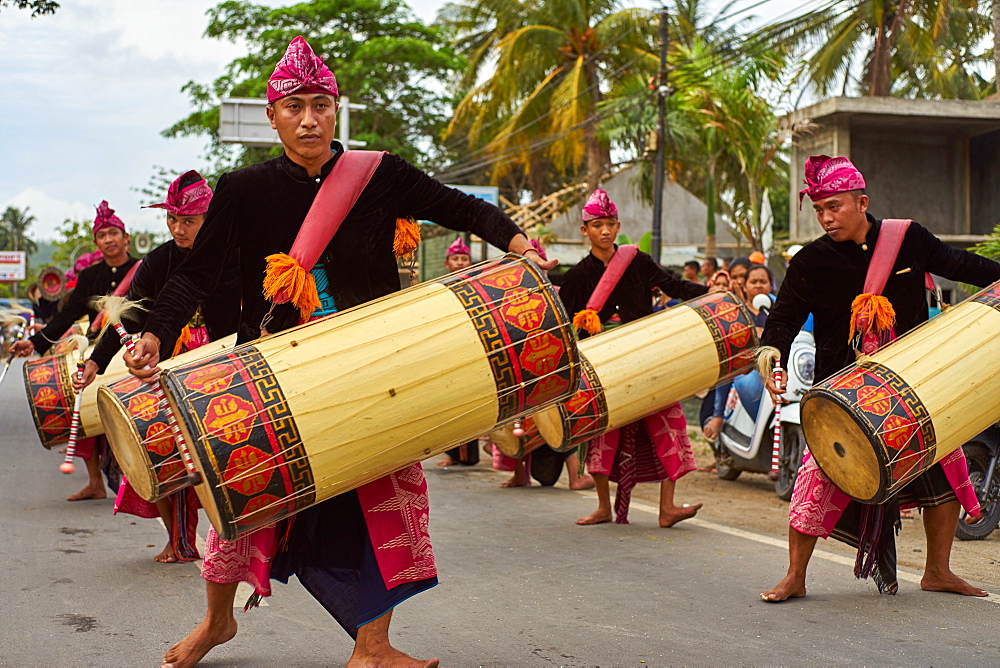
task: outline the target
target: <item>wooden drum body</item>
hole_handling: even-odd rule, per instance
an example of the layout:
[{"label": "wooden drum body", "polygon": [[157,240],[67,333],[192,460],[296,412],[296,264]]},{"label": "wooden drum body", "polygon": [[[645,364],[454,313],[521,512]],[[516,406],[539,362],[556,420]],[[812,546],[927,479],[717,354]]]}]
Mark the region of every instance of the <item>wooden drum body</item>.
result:
[{"label": "wooden drum body", "polygon": [[[118,463],[137,495],[151,503],[190,485],[178,449],[168,424],[167,413],[168,407],[158,401],[150,386],[129,374],[120,380],[97,390],[97,406],[109,441]],[[192,362],[234,347],[237,335],[231,335],[159,363],[161,370]]]},{"label": "wooden drum body", "polygon": [[490,440],[500,451],[503,455],[516,459],[521,459],[546,443],[539,432],[532,417],[526,417],[521,424],[525,433],[521,436],[514,436],[513,431],[513,425],[509,424],[488,433]]},{"label": "wooden drum body", "polygon": [[565,398],[577,384],[578,355],[568,316],[544,274],[530,261],[511,255],[448,276],[247,345],[205,361],[164,372],[162,383],[205,482],[196,487],[203,506],[221,537],[230,539],[415,463]]},{"label": "wooden drum body", "polygon": [[565,450],[652,414],[707,388],[726,381],[751,369],[758,340],[751,315],[741,301],[727,291],[705,295],[580,342],[581,364],[580,384],[577,392],[568,402],[533,416],[541,434],[551,446]]},{"label": "wooden drum body", "polygon": [[[48,356],[26,362],[23,368],[26,391],[33,419],[42,445],[47,449],[67,443],[69,439],[70,424],[75,400],[75,393],[72,386],[72,377],[76,373],[78,353],[74,350],[63,354]],[[98,412],[96,399],[99,384],[115,381],[128,375],[128,370],[120,353],[109,364],[105,372],[84,390],[81,399],[79,438],[85,438],[101,435],[105,432]]]},{"label": "wooden drum body", "polygon": [[864,503],[882,503],[937,462],[1000,418],[1000,391],[990,370],[1000,356],[1000,282],[912,331],[865,360],[820,383],[802,397],[802,423],[809,448],[821,469],[841,491]]}]

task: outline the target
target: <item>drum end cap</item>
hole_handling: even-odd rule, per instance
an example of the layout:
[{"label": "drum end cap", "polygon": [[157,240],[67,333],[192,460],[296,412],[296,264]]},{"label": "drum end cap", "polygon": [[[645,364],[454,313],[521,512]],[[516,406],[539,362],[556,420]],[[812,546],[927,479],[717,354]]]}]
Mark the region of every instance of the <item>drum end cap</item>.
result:
[{"label": "drum end cap", "polygon": [[188,474],[186,478],[187,482],[192,486],[200,485],[202,481],[201,474],[197,472],[193,472]]},{"label": "drum end cap", "polygon": [[59,465],[59,469],[62,473],[67,474],[71,474],[75,472],[75,467],[73,463],[69,462],[65,462]]}]

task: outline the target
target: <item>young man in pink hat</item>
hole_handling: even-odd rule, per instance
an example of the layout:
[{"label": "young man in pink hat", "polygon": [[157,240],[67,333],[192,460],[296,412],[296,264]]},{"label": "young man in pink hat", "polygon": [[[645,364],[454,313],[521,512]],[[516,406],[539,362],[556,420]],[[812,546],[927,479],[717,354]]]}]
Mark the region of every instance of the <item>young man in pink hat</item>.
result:
[{"label": "young man in pink hat", "polygon": [[[982,287],[1000,279],[1000,263],[945,245],[917,222],[877,220],[868,212],[869,200],[863,175],[846,157],[811,156],[805,167],[806,186],[799,198],[809,195],[824,235],[803,247],[791,260],[785,278],[763,332],[762,344],[778,349],[785,369],[791,343],[811,312],[814,316],[817,383],[856,361],[856,352],[869,353],[928,319],[925,278],[927,272]],[[873,575],[880,592],[894,594],[897,590],[894,528],[899,527],[899,508],[921,507],[928,544],[922,589],[985,597],[988,593],[967,583],[950,571],[949,556],[962,501],[970,515],[978,515],[978,503],[969,485],[964,457],[960,449],[907,485],[889,502],[879,505],[859,504],[835,487],[808,455],[799,471],[790,505],[789,566],[784,580],[760,595],[763,601],[774,602],[806,596],[806,569],[818,537],[834,537],[860,547],[855,576]],[[856,314],[852,314],[852,305],[864,292],[869,268],[880,261],[894,262],[880,297],[887,298],[895,313],[895,326],[883,331],[866,331],[855,336]],[[894,260],[872,260],[881,235],[905,231]],[[782,391],[769,376],[766,388],[777,402]]]},{"label": "young man in pink hat", "polygon": [[[101,201],[93,225],[93,234],[96,246],[103,257],[80,271],[73,291],[62,310],[51,318],[45,328],[27,339],[13,344],[11,351],[20,356],[29,356],[33,351],[43,356],[55,342],[60,339],[77,320],[87,314],[92,324],[98,312],[93,308],[93,300],[111,293],[125,280],[130,280],[129,272],[138,261],[129,255],[129,238],[123,222],[108,205],[107,201]],[[69,501],[106,498],[107,494],[102,477],[102,461],[109,461],[110,450],[104,437],[80,439],[74,453],[86,461],[88,484],[79,492],[68,497]],[[117,490],[119,472],[109,469],[108,483],[112,490]]]},{"label": "young man in pink hat", "polygon": [[[150,206],[166,210],[166,222],[172,238],[149,253],[136,270],[126,295],[129,300],[139,302],[147,310],[153,307],[162,288],[188,255],[203,223],[213,194],[207,182],[193,169],[181,175],[170,184],[165,201]],[[167,530],[168,541],[164,549],[153,558],[160,563],[195,560],[199,557],[195,541],[199,504],[193,488],[186,488],[153,504],[140,498],[124,479],[116,500],[115,511],[147,518],[161,518]],[[224,272],[214,290],[201,304],[180,339],[161,341],[160,358],[165,359],[235,333],[239,318],[239,300],[233,298],[240,290],[238,266],[234,263],[224,263]],[[73,384],[79,389],[88,386],[107,366],[121,348],[120,339],[112,332],[100,339],[86,363],[83,381]],[[141,331],[147,312],[134,308],[122,321],[129,332]]]},{"label": "young man in pink hat", "polygon": [[[390,646],[389,623],[396,604],[437,584],[437,572],[429,538],[426,482],[418,464],[295,514],[282,550],[276,550],[280,526],[259,530],[239,540],[223,541],[211,530],[204,563],[208,608],[202,623],[164,656],[165,666],[191,666],[217,645],[230,640],[238,630],[232,607],[238,582],[249,581],[261,596],[269,594],[269,577],[286,581],[293,573],[356,642],[349,666],[436,666],[438,661],[419,661]],[[292,304],[273,304],[263,296],[262,283],[268,255],[290,250],[319,190],[344,151],[334,139],[338,92],[334,75],[300,36],[292,42],[269,80],[267,115],[285,147],[283,156],[226,174],[220,180],[203,226],[189,256],[159,294],[131,364],[136,376],[150,376],[141,367],[157,365],[160,341],[176,335],[219,276],[219,258],[238,248],[243,300],[238,335],[240,343],[259,338],[265,318],[268,332],[277,332],[298,324],[301,312]],[[541,261],[519,229],[498,208],[440,184],[394,155],[384,154],[333,238],[322,251],[313,273],[319,292],[326,292],[331,309],[343,310],[400,290],[394,243],[397,220],[410,217],[431,220],[455,230],[473,232],[502,250],[526,254],[547,270],[557,263]],[[387,489],[390,498],[372,501]]]},{"label": "young man in pink hat", "polygon": [[[559,294],[569,314],[577,314],[574,325],[582,314],[589,313],[598,321],[597,325],[580,333],[585,336],[610,327],[628,323],[652,313],[652,291],[655,286],[675,298],[688,299],[706,294],[707,286],[681,279],[658,266],[649,255],[627,246],[620,250],[615,244],[620,228],[617,209],[604,190],[596,189],[583,209],[581,231],[591,244],[591,253],[565,274]],[[578,519],[576,524],[591,525],[613,521],[627,525],[631,490],[637,482],[660,482],[659,525],[669,527],[696,514],[701,505],[679,506],[674,504],[675,481],[696,468],[683,412],[678,403],[654,415],[593,439],[588,448],[587,467],[595,482],[599,507],[589,515]],[[608,268],[618,253],[633,254],[617,281],[612,279]],[[610,498],[610,480],[619,483],[614,508]],[[654,422],[658,425],[655,433],[647,426]],[[602,303],[595,305],[593,297]]]}]

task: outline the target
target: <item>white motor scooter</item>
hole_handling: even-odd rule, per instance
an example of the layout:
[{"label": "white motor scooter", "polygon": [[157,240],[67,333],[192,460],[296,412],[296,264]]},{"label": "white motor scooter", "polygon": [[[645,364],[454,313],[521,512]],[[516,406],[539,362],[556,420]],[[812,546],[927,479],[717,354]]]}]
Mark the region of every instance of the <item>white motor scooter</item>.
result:
[{"label": "white motor scooter", "polygon": [[[723,426],[716,441],[712,444],[716,460],[716,471],[719,478],[726,480],[736,480],[743,471],[771,474],[775,421],[774,404],[766,390],[762,392],[759,409],[756,415],[751,415],[740,398],[734,384],[730,391]],[[792,343],[786,372],[787,384],[780,416],[779,470],[771,475],[777,496],[785,501],[790,499],[806,445],[801,426],[799,401],[814,381],[815,344],[812,332],[800,331]],[[755,308],[766,311],[771,305],[768,295],[759,295],[755,300]]]}]

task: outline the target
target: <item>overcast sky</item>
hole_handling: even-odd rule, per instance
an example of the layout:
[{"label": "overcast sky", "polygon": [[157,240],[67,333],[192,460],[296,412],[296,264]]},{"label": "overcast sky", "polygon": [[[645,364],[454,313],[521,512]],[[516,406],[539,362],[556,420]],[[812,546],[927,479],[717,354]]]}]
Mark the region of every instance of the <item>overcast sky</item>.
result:
[{"label": "overcast sky", "polygon": [[[157,165],[179,172],[202,165],[203,139],[164,139],[160,132],[189,113],[188,97],[179,90],[186,81],[210,82],[220,74],[227,63],[242,53],[240,46],[204,38],[205,12],[219,0],[65,0],[55,15],[30,19],[29,12],[7,9],[0,12],[0,78],[7,92],[0,116],[0,210],[9,206],[28,207],[37,220],[30,232],[35,239],[50,239],[63,219],[92,220],[95,205],[106,198],[132,231],[164,229],[162,210],[140,210],[144,197],[134,189],[145,186]],[[443,0],[411,0],[410,5],[424,21],[432,20]],[[801,4],[786,0],[766,0],[771,8]],[[294,4],[290,1],[272,0],[267,6]],[[738,7],[757,3],[737,2]]]}]

